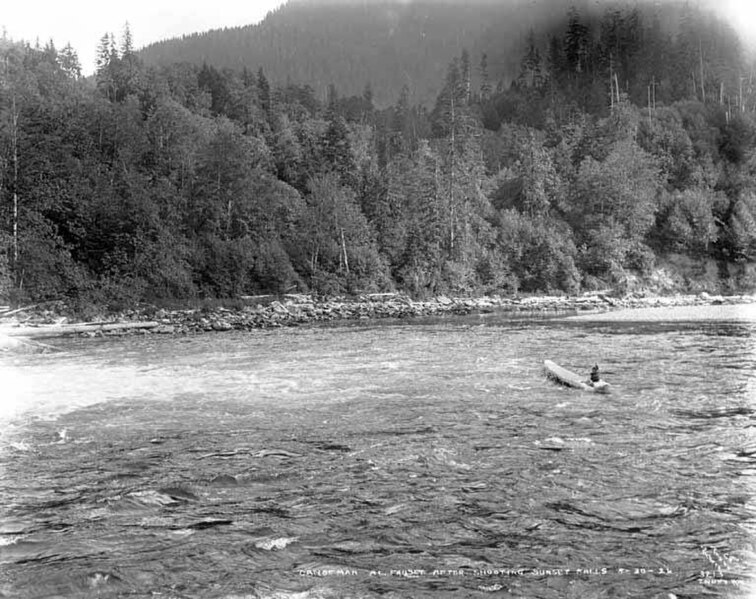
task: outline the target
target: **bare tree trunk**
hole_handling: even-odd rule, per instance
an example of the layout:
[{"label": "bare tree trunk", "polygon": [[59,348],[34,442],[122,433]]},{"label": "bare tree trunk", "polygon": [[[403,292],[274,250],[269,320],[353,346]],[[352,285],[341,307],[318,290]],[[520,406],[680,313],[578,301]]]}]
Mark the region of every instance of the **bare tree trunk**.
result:
[{"label": "bare tree trunk", "polygon": [[449,179],[449,199],[450,209],[449,236],[450,242],[449,254],[452,258],[454,253],[455,237],[454,224],[455,216],[454,193],[454,174],[455,152],[455,125],[456,127],[455,116],[454,91],[450,94],[451,102],[450,156]]},{"label": "bare tree trunk", "polygon": [[345,240],[344,231],[343,226],[340,230],[341,241],[343,256],[343,260],[346,274],[349,275],[350,271],[349,266],[347,250]]},{"label": "bare tree trunk", "polygon": [[49,338],[72,334],[101,331],[101,332],[121,330],[144,329],[150,329],[158,327],[160,323],[153,321],[146,322],[99,323],[90,323],[67,325],[53,325],[36,327],[4,328],[2,331],[2,335],[9,337],[42,338]]},{"label": "bare tree trunk", "polygon": [[232,216],[233,202],[230,197],[227,204],[227,223],[226,230],[227,228],[226,234],[229,238],[231,234],[232,220]]},{"label": "bare tree trunk", "polygon": [[656,76],[652,77],[652,103],[654,111],[655,111],[656,106],[655,95],[655,88],[656,86],[655,77]]},{"label": "bare tree trunk", "polygon": [[612,55],[610,55],[610,109],[613,113],[614,105],[614,81],[613,64]]},{"label": "bare tree trunk", "polygon": [[702,43],[699,39],[699,52],[700,70],[701,84],[702,102],[705,103],[706,101],[705,85],[704,78],[704,65],[703,58]]},{"label": "bare tree trunk", "polygon": [[13,249],[13,271],[16,272],[17,268],[19,251],[18,234],[19,201],[18,194],[18,121],[19,117],[17,107],[16,98],[15,93],[12,98],[11,121],[11,136],[13,163],[13,214],[12,227]]}]

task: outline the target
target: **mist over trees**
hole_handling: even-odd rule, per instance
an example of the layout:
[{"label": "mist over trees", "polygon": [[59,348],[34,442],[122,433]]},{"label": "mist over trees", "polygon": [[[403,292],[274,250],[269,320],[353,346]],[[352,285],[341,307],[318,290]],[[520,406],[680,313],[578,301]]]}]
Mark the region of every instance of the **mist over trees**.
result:
[{"label": "mist over trees", "polygon": [[401,88],[390,106],[377,109],[375,100],[381,81],[367,81],[357,93],[342,94],[334,83],[324,96],[305,83],[272,83],[265,68],[253,63],[234,69],[182,62],[148,67],[134,50],[128,27],[117,39],[108,33],[99,42],[96,76],[84,80],[74,50],[0,40],[0,293],[4,298],[121,305],[143,301],[303,291],[331,294],[401,289],[416,295],[575,291],[627,284],[629,275],[649,274],[659,256],[670,251],[727,264],[745,264],[756,259],[756,81],[736,36],[725,24],[688,5],[681,5],[677,21],[647,8],[612,6],[599,14],[573,7],[526,35],[514,62],[518,71],[506,82],[494,75],[489,54],[461,49],[448,60],[432,103],[414,104],[408,87]]}]

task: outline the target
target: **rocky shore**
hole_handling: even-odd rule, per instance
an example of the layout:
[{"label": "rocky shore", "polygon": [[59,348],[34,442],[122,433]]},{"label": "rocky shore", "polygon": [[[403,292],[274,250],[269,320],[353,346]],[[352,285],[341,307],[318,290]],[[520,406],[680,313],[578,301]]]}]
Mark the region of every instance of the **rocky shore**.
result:
[{"label": "rocky shore", "polygon": [[373,319],[396,319],[494,313],[523,317],[543,315],[565,315],[642,307],[711,305],[756,303],[756,295],[716,296],[707,294],[649,297],[634,295],[617,297],[605,292],[578,296],[494,297],[469,298],[440,296],[429,300],[418,301],[401,294],[372,294],[351,298],[314,298],[308,295],[260,296],[246,296],[234,301],[235,308],[191,309],[168,310],[147,306],[114,314],[96,323],[73,324],[54,310],[33,309],[16,311],[4,317],[0,312],[0,337],[53,337],[72,334],[91,337],[130,334],[190,334],[215,331],[250,330],[334,321],[357,321]]}]

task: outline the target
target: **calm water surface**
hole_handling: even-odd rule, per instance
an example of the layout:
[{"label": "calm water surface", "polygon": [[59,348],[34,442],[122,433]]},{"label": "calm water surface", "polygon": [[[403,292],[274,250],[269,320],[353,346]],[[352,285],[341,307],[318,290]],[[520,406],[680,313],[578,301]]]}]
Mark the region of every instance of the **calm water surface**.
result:
[{"label": "calm water surface", "polygon": [[[64,352],[39,356],[0,356],[3,398],[0,420],[0,596],[27,598],[120,597],[210,598],[468,597],[577,598],[756,597],[753,574],[756,534],[756,384],[755,319],[668,322],[510,321],[491,315],[482,317],[174,337],[157,336],[58,341]],[[615,392],[604,397],[561,388],[543,377],[541,363],[547,358],[585,374],[597,360]]]}]

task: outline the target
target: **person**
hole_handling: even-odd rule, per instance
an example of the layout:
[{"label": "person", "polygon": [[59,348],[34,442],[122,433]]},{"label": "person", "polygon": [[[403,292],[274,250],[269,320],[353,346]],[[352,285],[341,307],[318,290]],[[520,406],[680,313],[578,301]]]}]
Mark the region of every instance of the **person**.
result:
[{"label": "person", "polygon": [[590,380],[589,384],[592,386],[601,381],[600,376],[599,366],[595,363],[591,370],[590,376]]}]

